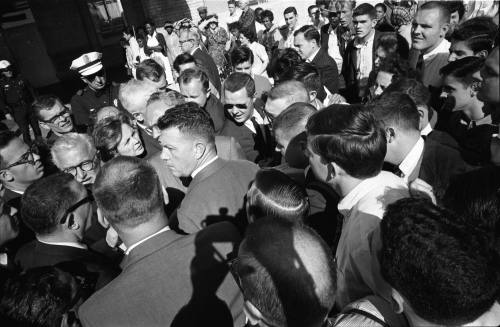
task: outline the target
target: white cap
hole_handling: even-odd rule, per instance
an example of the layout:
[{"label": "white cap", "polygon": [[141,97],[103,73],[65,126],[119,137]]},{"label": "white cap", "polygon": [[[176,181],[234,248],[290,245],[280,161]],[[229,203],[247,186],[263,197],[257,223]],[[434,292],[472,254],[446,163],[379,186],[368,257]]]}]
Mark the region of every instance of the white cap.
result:
[{"label": "white cap", "polygon": [[102,54],[98,52],[91,52],[83,55],[72,61],[70,69],[72,70],[76,70],[80,75],[85,76],[91,75],[97,72],[103,68],[102,61],[101,63]]},{"label": "white cap", "polygon": [[0,69],[4,69],[10,66],[11,65],[9,61],[5,60],[1,60],[0,63]]}]

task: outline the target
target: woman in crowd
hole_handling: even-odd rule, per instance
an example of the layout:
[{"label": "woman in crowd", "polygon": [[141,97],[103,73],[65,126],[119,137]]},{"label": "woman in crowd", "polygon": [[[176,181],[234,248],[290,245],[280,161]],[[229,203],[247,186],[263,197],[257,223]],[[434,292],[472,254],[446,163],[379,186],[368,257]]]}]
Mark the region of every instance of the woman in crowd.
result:
[{"label": "woman in crowd", "polygon": [[239,38],[241,45],[245,45],[251,49],[254,55],[254,63],[252,68],[252,72],[256,75],[267,77],[267,73],[266,70],[269,63],[269,58],[265,49],[264,46],[257,42],[257,38],[254,32],[248,29],[241,29]]},{"label": "woman in crowd", "polygon": [[212,57],[220,72],[222,72],[227,63],[224,53],[225,47],[228,40],[229,39],[226,30],[218,25],[218,19],[217,15],[214,15],[208,19],[208,28],[204,31],[207,38],[208,48],[208,54]]}]

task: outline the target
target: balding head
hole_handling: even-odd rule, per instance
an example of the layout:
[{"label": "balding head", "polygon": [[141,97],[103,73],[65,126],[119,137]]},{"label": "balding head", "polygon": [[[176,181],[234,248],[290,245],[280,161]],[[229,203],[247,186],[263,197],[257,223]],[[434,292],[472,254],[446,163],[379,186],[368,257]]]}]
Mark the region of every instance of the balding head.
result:
[{"label": "balding head", "polygon": [[303,83],[293,80],[283,82],[271,89],[266,102],[265,109],[272,117],[276,117],[283,111],[292,104],[298,102],[309,102],[309,94],[306,88]]},{"label": "balding head", "polygon": [[119,95],[119,99],[124,108],[132,114],[133,114],[135,118],[141,121],[144,119],[144,115],[146,110],[146,105],[148,100],[153,93],[157,91],[156,87],[149,83],[138,81],[133,79],[121,85],[120,84]]},{"label": "balding head", "polygon": [[155,125],[160,117],[164,115],[167,110],[185,102],[183,96],[179,92],[173,91],[167,92],[159,92],[152,94],[147,103],[145,117],[145,122],[147,126],[151,127]]},{"label": "balding head", "polygon": [[240,247],[238,258],[234,265],[234,269],[240,280],[246,298],[245,307],[251,316],[252,324],[262,320],[274,326],[321,326],[334,304],[336,283],[334,262],[331,252],[326,244],[312,229],[277,218],[267,217],[250,224],[247,230],[246,236]]},{"label": "balding head", "polygon": [[95,122],[96,124],[105,119],[111,117],[116,117],[120,115],[120,110],[117,108],[113,106],[107,106],[99,109],[98,110],[96,113],[96,120]]}]

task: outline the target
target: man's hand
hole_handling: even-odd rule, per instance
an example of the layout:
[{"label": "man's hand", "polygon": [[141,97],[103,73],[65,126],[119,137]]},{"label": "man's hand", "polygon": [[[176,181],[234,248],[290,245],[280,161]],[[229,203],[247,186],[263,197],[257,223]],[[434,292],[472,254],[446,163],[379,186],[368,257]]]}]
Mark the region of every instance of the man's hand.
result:
[{"label": "man's hand", "polygon": [[435,195],[434,195],[432,186],[430,185],[426,182],[421,179],[418,178],[412,182],[409,183],[409,187],[410,195],[417,198],[420,197],[427,197],[431,200],[433,204],[437,203]]}]

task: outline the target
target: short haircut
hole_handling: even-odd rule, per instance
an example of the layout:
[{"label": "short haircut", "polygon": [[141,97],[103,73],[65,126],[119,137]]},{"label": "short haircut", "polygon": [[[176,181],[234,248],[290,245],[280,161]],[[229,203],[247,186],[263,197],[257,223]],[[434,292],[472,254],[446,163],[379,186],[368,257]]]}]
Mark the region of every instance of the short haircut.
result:
[{"label": "short haircut", "polygon": [[[431,98],[431,94],[428,88],[421,82],[413,78],[403,78],[397,80],[392,83],[384,90],[384,94],[398,92],[406,94],[413,100],[417,107],[420,106],[424,106],[429,107],[429,103]],[[432,111],[428,112],[431,113]]]},{"label": "short haircut", "polygon": [[159,180],[155,170],[148,162],[135,157],[117,156],[102,166],[96,177],[93,187],[93,193],[99,208],[108,221],[115,227],[116,225],[130,227],[135,227],[149,221],[163,210],[163,195]]},{"label": "short haircut", "polygon": [[310,5],[307,10],[308,10],[309,15],[314,8],[318,8],[318,6],[314,4],[315,5]]},{"label": "short haircut", "polygon": [[368,178],[376,176],[381,170],[386,153],[387,145],[385,132],[378,123],[373,114],[359,105],[332,105],[313,114],[309,119],[306,128],[312,150],[329,162],[334,162],[347,172],[351,176],[357,178]]},{"label": "short haircut", "polygon": [[28,187],[23,195],[21,202],[21,216],[24,223],[37,235],[46,235],[55,231],[66,211],[77,202],[81,191],[77,183],[72,175],[64,173],[58,173],[45,177],[34,182]]},{"label": "short haircut", "polygon": [[446,3],[446,1],[430,1],[423,3],[418,10],[420,11],[425,10],[432,10],[437,9],[440,11],[441,21],[442,24],[446,24],[450,22],[450,19],[451,13]]},{"label": "short haircut", "polygon": [[261,14],[261,16],[262,20],[267,17],[272,23],[274,20],[274,15],[272,11],[270,10],[264,10]]},{"label": "short haircut", "polygon": [[57,96],[50,94],[46,95],[42,95],[37,97],[36,98],[32,105],[33,112],[38,120],[41,120],[40,111],[45,110],[50,110],[56,103],[58,100],[62,105],[62,102]]},{"label": "short haircut", "polygon": [[257,36],[255,32],[252,29],[248,28],[242,28],[240,31],[241,34],[248,39],[250,43],[256,42],[257,40]]},{"label": "short haircut", "polygon": [[403,93],[394,92],[392,93],[385,93],[379,98],[372,102],[367,106],[379,122],[386,127],[398,127],[404,131],[419,131],[419,114],[415,102],[408,95]]},{"label": "short haircut", "polygon": [[241,29],[241,24],[237,21],[238,22],[229,23],[228,25],[228,29],[231,33],[231,31],[236,31],[234,30],[240,31]]},{"label": "short haircut", "polygon": [[[6,148],[11,142],[13,140],[17,138],[17,136],[13,131],[7,130],[5,130],[0,132],[0,151]],[[0,155],[0,169],[4,169],[7,165],[4,158]]]},{"label": "short haircut", "polygon": [[465,57],[449,63],[445,66],[440,69],[440,74],[444,76],[452,76],[458,80],[464,85],[466,86],[470,85],[473,81],[472,75],[476,72],[480,71],[484,64],[485,60],[484,58],[472,57]]},{"label": "short haircut", "polygon": [[247,201],[249,218],[256,220],[264,217],[271,216],[281,219],[285,219],[291,222],[301,222],[309,215],[309,202],[306,190],[284,173],[274,169],[263,169],[257,172],[253,183],[254,191],[248,194]]},{"label": "short haircut", "polygon": [[463,325],[475,320],[490,309],[497,299],[500,284],[497,271],[498,263],[477,234],[461,225],[454,223],[454,219],[449,212],[434,205],[429,200],[410,198],[406,198],[389,205],[380,223],[381,227],[382,250],[380,255],[381,261],[381,271],[384,279],[406,299],[414,312],[419,316],[432,324],[447,325]]},{"label": "short haircut", "polygon": [[292,73],[292,79],[303,83],[305,87],[308,92],[314,91],[319,92],[323,86],[321,82],[320,74],[317,68],[312,64],[304,61],[304,62],[299,63],[293,68]]},{"label": "short haircut", "polygon": [[354,17],[356,16],[367,15],[371,18],[369,19],[376,19],[376,8],[371,5],[367,3],[362,3],[354,9],[352,16]]},{"label": "short haircut", "polygon": [[195,63],[196,65],[196,61],[195,59],[191,54],[187,53],[180,53],[175,59],[173,63],[173,66],[177,73],[181,72],[180,71],[180,66],[189,63]]},{"label": "short haircut", "polygon": [[185,85],[190,83],[194,80],[199,80],[201,83],[205,91],[208,91],[210,88],[210,82],[207,74],[202,69],[196,68],[191,68],[184,70],[181,74],[178,79],[179,84],[181,85]]},{"label": "short haircut", "polygon": [[465,42],[466,46],[472,50],[475,54],[481,51],[486,51],[490,53],[494,45],[494,40],[497,33],[497,26],[490,17],[475,17],[459,25],[458,28],[453,31],[450,38],[452,42],[454,41]]},{"label": "short haircut", "polygon": [[156,92],[156,88],[149,83],[145,83],[134,79],[132,79],[127,82],[120,85],[118,97],[124,109],[131,113],[144,113],[147,101],[152,93]]},{"label": "short haircut", "polygon": [[377,47],[381,47],[388,56],[399,55],[400,59],[409,60],[409,47],[408,43],[405,38],[396,33],[387,33],[380,36]]},{"label": "short haircut", "polygon": [[383,3],[378,3],[373,7],[376,8],[382,8],[382,9],[384,12],[385,14],[387,11],[387,6]]},{"label": "short haircut", "polygon": [[188,102],[176,106],[166,111],[164,115],[158,119],[157,127],[161,130],[165,130],[169,128],[176,128],[184,134],[190,135],[193,137],[200,138],[204,140],[208,143],[214,144],[215,140],[215,132],[213,122],[206,111],[199,107],[199,105],[193,102]]},{"label": "short haircut", "polygon": [[63,135],[55,141],[51,148],[51,156],[53,161],[57,168],[63,169],[61,164],[59,160],[59,154],[64,155],[69,151],[73,150],[79,147],[83,147],[87,149],[92,158],[96,153],[96,149],[92,139],[89,135],[85,134],[73,133],[68,133]]},{"label": "short haircut", "polygon": [[228,3],[228,5],[235,5],[236,7],[236,1],[234,0],[229,0]]},{"label": "short haircut", "polygon": [[165,76],[165,69],[158,63],[152,59],[146,59],[139,63],[136,69],[136,78],[141,81],[148,79],[154,82],[158,82],[162,76]]},{"label": "short haircut", "polygon": [[306,88],[303,83],[298,81],[290,80],[281,83],[276,86],[272,88],[268,95],[268,99],[273,100],[279,99],[286,98],[290,100],[290,104],[296,102],[309,102],[309,95]]},{"label": "short haircut", "polygon": [[148,106],[153,103],[159,101],[160,101],[166,106],[170,108],[184,102],[185,98],[183,97],[181,93],[177,92],[178,91],[170,90],[172,91],[164,92],[156,92],[152,94],[148,100],[147,105]]},{"label": "short haircut", "polygon": [[389,57],[382,59],[380,64],[376,71],[380,72],[384,72],[392,74],[392,82],[402,78],[415,77],[416,73],[410,66],[406,60],[403,60],[397,57]]},{"label": "short haircut", "polygon": [[296,16],[297,15],[297,11],[295,7],[291,6],[289,7],[287,7],[284,11],[283,15],[288,15],[286,14],[292,13]]},{"label": "short haircut", "polygon": [[230,55],[231,65],[234,67],[241,64],[246,62],[250,62],[250,64],[254,64],[254,56],[252,50],[246,46],[238,46],[233,49],[230,53]]},{"label": "short haircut", "polygon": [[255,94],[255,83],[253,79],[249,74],[237,72],[234,72],[224,81],[223,86],[223,91],[228,91],[233,93],[245,88],[247,93],[247,97],[253,97]]},{"label": "short haircut", "polygon": [[132,127],[132,125],[129,118],[123,115],[120,115],[116,117],[108,117],[97,123],[94,129],[92,134],[94,141],[96,147],[99,152],[100,159],[104,162],[108,161],[119,154],[117,148],[122,138],[122,124],[126,124]]},{"label": "short haircut", "polygon": [[297,64],[303,61],[299,53],[295,49],[291,48],[286,48],[279,51],[278,55],[271,58],[270,65],[270,72],[276,83],[284,80],[291,79],[290,75],[293,67]]},{"label": "short haircut", "polygon": [[351,10],[354,10],[356,7],[356,1],[354,0],[339,0],[337,3],[338,7],[341,9],[347,4],[349,4]]},{"label": "short haircut", "polygon": [[297,35],[302,33],[305,39],[308,41],[314,40],[319,47],[320,45],[320,34],[319,32],[314,26],[310,25],[305,25],[298,29],[298,30],[294,32],[294,36],[298,36]]},{"label": "short haircut", "polygon": [[276,135],[277,130],[285,134],[289,140],[290,139],[305,131],[305,127],[310,116],[312,116],[316,111],[315,107],[308,103],[298,102],[291,105],[278,115],[273,121],[273,130]]},{"label": "short haircut", "polygon": [[460,0],[458,1],[445,1],[445,3],[447,6],[450,13],[451,14],[455,12],[458,12],[459,18],[461,20],[465,12],[465,9],[464,2]]}]

